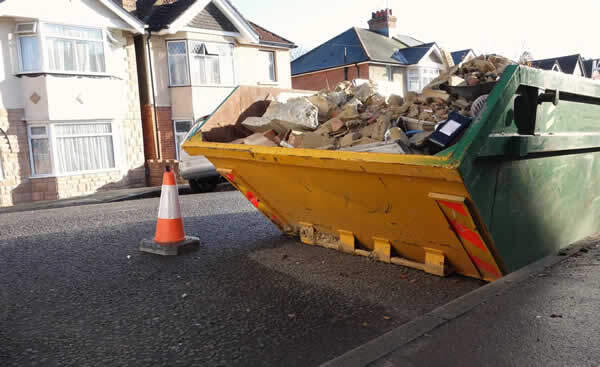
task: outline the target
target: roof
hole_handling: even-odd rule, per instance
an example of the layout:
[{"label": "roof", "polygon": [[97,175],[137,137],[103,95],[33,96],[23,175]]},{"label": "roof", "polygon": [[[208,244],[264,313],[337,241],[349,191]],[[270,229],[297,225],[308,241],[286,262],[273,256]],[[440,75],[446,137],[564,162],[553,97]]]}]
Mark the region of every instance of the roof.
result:
[{"label": "roof", "polygon": [[[193,5],[199,0],[179,0],[173,3],[156,6],[152,6],[156,0],[138,0],[138,7],[135,13],[137,17],[149,25],[149,30],[156,32],[166,28],[174,22]],[[233,23],[211,2],[189,22],[188,26],[197,28],[227,32],[238,32]],[[274,45],[292,48],[296,47],[294,43],[254,23],[248,21],[239,14],[242,19],[258,34],[259,42],[266,45]],[[238,14],[240,12],[227,0],[225,0]]]},{"label": "roof", "polygon": [[399,61],[402,65],[413,65],[419,63],[424,56],[429,52],[432,47],[437,45],[434,43],[421,44],[423,45],[411,47],[398,50],[396,52],[393,56],[395,60]]},{"label": "roof", "polygon": [[600,63],[600,59],[591,59],[583,61],[583,63],[585,74],[586,77],[590,78],[593,76],[594,68],[599,66],[596,66]]},{"label": "roof", "polygon": [[424,43],[409,36],[403,35],[398,35],[391,38],[368,29],[359,28],[353,27],[315,48],[304,55],[292,61],[292,75],[296,75],[369,61],[391,64],[403,65],[405,63],[396,59],[392,56],[399,50],[413,47],[416,48],[422,46]]},{"label": "roof", "polygon": [[459,65],[471,51],[472,52],[474,51],[471,49],[466,49],[464,50],[457,51],[451,52],[451,54],[452,58],[455,65]]},{"label": "roof", "polygon": [[260,26],[253,22],[249,21],[250,24],[255,31],[259,36],[261,43],[268,44],[278,44],[288,46],[295,48],[297,46],[293,42],[286,39]]},{"label": "roof", "polygon": [[149,30],[155,32],[168,27],[173,22],[187,10],[191,6],[198,0],[179,0],[173,3],[157,6],[153,6],[154,0],[142,0],[138,2],[138,7],[135,13],[141,20],[148,24]]},{"label": "roof", "polygon": [[399,62],[392,57],[398,49],[407,47],[407,45],[399,41],[367,29],[357,28],[353,28],[360,40],[370,61],[373,61],[389,63],[397,63]]},{"label": "roof", "polygon": [[396,35],[392,37],[406,45],[406,47],[412,47],[424,44],[424,42],[418,40],[410,36],[406,35]]},{"label": "roof", "polygon": [[350,64],[354,64],[370,60],[362,45],[355,28],[351,28],[346,31],[324,43],[293,61],[291,65],[292,75],[300,74],[337,67]]},{"label": "roof", "polygon": [[[561,71],[568,74],[573,74],[577,65],[582,61],[580,54],[572,55],[552,58],[532,61],[532,66],[545,70],[552,70],[553,67],[556,61],[560,67]],[[583,72],[583,64],[582,67]]]},{"label": "roof", "polygon": [[193,27],[198,28],[218,31],[229,32],[238,32],[238,31],[231,21],[214,5],[211,1],[206,7],[191,20],[188,24],[189,27]]}]

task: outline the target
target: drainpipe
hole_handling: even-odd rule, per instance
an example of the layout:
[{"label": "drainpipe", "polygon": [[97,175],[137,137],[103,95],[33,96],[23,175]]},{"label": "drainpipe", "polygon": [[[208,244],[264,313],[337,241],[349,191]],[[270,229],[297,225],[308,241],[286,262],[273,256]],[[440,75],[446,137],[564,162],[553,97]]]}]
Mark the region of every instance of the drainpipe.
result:
[{"label": "drainpipe", "polygon": [[161,160],[160,143],[159,136],[158,121],[156,101],[155,92],[152,61],[152,56],[150,46],[150,40],[152,37],[152,31],[149,30],[148,33],[149,35],[146,42],[147,46],[148,57],[149,69],[151,81],[151,86],[152,100],[154,115],[154,120],[155,136],[156,142],[155,146],[158,160]]}]

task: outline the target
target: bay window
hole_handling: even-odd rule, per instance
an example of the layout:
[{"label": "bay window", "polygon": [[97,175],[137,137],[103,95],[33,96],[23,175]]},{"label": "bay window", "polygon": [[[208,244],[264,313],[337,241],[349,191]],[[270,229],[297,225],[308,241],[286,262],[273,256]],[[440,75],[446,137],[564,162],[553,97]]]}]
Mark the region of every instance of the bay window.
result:
[{"label": "bay window", "polygon": [[409,69],[407,73],[407,83],[408,91],[411,92],[421,93],[424,88],[439,76],[441,70],[434,68],[420,67],[418,68]]},{"label": "bay window", "polygon": [[107,170],[115,168],[115,152],[113,140],[113,130],[111,122],[80,122],[72,123],[61,123],[35,124],[28,126],[28,132],[32,174],[36,176],[70,174],[74,173]]},{"label": "bay window", "polygon": [[19,43],[19,52],[21,64],[21,72],[48,72],[74,74],[101,74],[106,73],[105,48],[104,35],[101,29],[70,26],[46,23],[42,23],[38,29],[32,29],[31,34],[20,35],[18,39]]},{"label": "bay window", "polygon": [[235,82],[233,59],[233,45],[229,44],[182,40],[180,41],[167,41],[169,73],[169,80],[170,86],[183,86],[222,85],[233,86]]}]

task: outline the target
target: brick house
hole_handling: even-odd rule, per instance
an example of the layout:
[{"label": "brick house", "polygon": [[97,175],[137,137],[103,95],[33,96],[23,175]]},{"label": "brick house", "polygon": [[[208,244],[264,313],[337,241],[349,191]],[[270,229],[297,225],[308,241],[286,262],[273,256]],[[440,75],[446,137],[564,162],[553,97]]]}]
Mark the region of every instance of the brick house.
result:
[{"label": "brick house", "polygon": [[9,206],[17,203],[73,197],[113,188],[143,186],[145,182],[143,146],[134,40],[134,35],[144,33],[144,25],[115,2],[108,0],[71,1],[67,0],[40,1],[36,0],[19,0],[0,3],[0,47],[3,55],[0,64],[0,206]]},{"label": "brick house", "polygon": [[406,35],[396,34],[397,19],[390,8],[372,13],[368,29],[353,27],[319,46],[292,62],[292,84],[294,89],[314,90],[331,89],[339,82],[358,78],[375,80],[380,85],[401,95],[408,91],[420,92],[422,88],[452,64],[452,57],[444,52],[434,43],[424,43]]},{"label": "brick house", "polygon": [[164,165],[176,166],[180,154],[179,145],[185,135],[196,121],[212,113],[233,90],[238,85],[254,85],[287,88],[291,88],[290,50],[296,47],[292,42],[248,20],[227,0],[165,0],[157,2],[153,0],[138,0],[133,14],[148,25],[147,33],[136,38],[136,51],[138,58],[138,66],[146,163],[151,185],[160,185]]}]

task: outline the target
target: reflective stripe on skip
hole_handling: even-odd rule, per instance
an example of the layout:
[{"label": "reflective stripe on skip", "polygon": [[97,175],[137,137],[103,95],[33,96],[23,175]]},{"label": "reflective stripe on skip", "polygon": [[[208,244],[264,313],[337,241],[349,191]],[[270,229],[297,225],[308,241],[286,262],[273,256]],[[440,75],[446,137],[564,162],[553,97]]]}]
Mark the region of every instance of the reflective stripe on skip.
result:
[{"label": "reflective stripe on skip", "polygon": [[163,219],[176,219],[181,218],[181,214],[180,205],[178,198],[178,193],[177,186],[163,185],[162,188],[158,218]]}]

